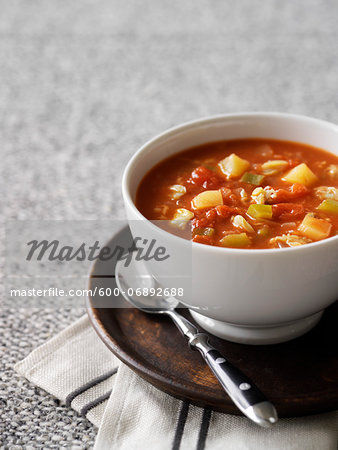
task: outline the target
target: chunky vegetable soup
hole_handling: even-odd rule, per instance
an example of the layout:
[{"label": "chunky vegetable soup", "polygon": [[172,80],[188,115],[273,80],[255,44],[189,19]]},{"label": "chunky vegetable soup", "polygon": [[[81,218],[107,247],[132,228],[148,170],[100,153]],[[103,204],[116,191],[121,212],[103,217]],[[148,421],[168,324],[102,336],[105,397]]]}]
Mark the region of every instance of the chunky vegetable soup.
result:
[{"label": "chunky vegetable soup", "polygon": [[259,139],[238,140],[210,143],[183,151],[163,161],[150,170],[142,180],[137,192],[136,205],[142,214],[150,220],[162,220],[169,221],[169,231],[190,238],[195,242],[217,246],[237,248],[264,248],[293,247],[318,241],[338,234],[338,157],[320,149],[293,142]]}]

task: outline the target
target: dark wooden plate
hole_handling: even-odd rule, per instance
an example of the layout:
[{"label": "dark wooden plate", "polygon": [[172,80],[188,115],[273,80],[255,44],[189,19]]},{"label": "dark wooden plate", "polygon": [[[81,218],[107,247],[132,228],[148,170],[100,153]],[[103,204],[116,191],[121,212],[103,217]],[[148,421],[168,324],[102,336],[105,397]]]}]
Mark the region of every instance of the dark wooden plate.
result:
[{"label": "dark wooden plate", "polygon": [[[159,389],[169,394],[197,405],[232,414],[241,414],[223,390],[198,353],[189,350],[187,343],[168,318],[145,314],[128,306],[120,297],[97,295],[88,298],[88,313],[92,324],[101,339],[115,355],[143,378]],[[281,417],[306,415],[331,411],[338,408],[338,302],[328,308],[319,324],[310,332],[304,336],[286,343],[269,346],[251,346],[233,343],[210,336],[211,343],[217,348],[236,366],[249,376],[275,405]],[[102,292],[116,287],[114,275],[115,260],[105,261],[96,261],[90,279],[90,289]],[[128,227],[120,231],[108,244],[113,248],[117,245],[127,248],[131,238]],[[183,314],[193,320],[186,309],[181,309]]]}]

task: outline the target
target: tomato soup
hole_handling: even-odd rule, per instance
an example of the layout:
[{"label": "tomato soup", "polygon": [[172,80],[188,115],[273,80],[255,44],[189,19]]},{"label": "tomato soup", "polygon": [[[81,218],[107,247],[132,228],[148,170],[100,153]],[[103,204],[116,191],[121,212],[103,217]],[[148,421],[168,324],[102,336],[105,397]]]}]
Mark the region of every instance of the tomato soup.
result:
[{"label": "tomato soup", "polygon": [[136,197],[136,206],[147,219],[157,221],[166,221],[166,230],[198,243],[235,248],[254,248],[258,249],[292,247],[312,243],[338,234],[338,157],[324,150],[293,142],[262,139],[245,139],[210,143],[183,151],[159,163],[148,172],[139,185]]}]

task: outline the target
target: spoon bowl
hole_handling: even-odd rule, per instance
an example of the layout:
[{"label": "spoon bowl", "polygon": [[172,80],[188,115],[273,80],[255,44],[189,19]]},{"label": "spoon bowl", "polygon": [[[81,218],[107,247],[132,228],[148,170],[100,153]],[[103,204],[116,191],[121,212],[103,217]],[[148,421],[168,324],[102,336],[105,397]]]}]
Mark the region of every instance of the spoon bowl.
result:
[{"label": "spoon bowl", "polygon": [[116,265],[115,273],[116,277],[116,282],[119,289],[124,298],[131,304],[137,308],[147,313],[159,314],[167,313],[168,311],[172,311],[179,306],[180,302],[175,297],[168,297],[166,298],[159,294],[164,291],[163,290],[157,281],[149,272],[143,261],[138,261],[135,259],[136,253],[134,253],[130,259],[130,264],[126,266],[124,260],[119,260]]}]

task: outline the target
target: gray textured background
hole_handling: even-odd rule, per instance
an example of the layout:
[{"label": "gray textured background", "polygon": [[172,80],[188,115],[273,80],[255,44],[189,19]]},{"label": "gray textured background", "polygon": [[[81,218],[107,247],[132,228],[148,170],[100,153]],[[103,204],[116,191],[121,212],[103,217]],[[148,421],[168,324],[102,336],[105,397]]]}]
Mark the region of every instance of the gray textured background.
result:
[{"label": "gray textured background", "polygon": [[[103,219],[123,216],[120,188],[121,172],[128,159],[145,140],[173,125],[211,114],[240,111],[271,110],[299,113],[338,122],[338,2],[334,0],[208,0],[153,0],[72,0],[0,0],[0,93],[1,209],[9,219]],[[13,364],[27,355],[31,350],[62,329],[83,313],[83,309],[10,309],[1,282],[1,308],[0,445],[6,448],[90,448],[93,444],[96,431],[88,422],[13,374]],[[1,254],[2,271],[7,259]]]}]

